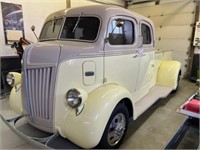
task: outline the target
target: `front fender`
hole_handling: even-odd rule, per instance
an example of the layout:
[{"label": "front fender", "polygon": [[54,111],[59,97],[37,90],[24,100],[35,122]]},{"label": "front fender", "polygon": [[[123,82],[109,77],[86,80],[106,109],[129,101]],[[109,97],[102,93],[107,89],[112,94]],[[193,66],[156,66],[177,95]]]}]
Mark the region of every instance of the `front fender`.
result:
[{"label": "front fender", "polygon": [[84,108],[80,115],[76,116],[76,113],[74,109],[71,111],[66,120],[65,125],[64,133],[69,140],[78,145],[84,148],[92,148],[96,146],[100,141],[105,128],[110,116],[112,112],[116,106],[122,99],[127,98],[132,99],[131,94],[124,88],[118,85],[114,84],[108,84],[101,87],[100,87],[93,91],[88,95],[88,99],[86,100]]},{"label": "front fender", "polygon": [[10,106],[12,110],[19,114],[23,113],[22,112],[22,106],[21,91],[21,73],[15,72],[8,72],[13,75],[14,79],[14,85],[10,93],[9,100]]},{"label": "front fender", "polygon": [[169,60],[171,61],[162,61],[159,68],[157,76],[157,84],[171,87],[174,89],[176,89],[177,85],[177,81],[179,74],[179,72],[181,68],[181,63],[177,61],[173,61]]},{"label": "front fender", "polygon": [[15,72],[8,72],[13,75],[14,79],[14,86],[16,86],[20,84],[21,84],[21,73]]},{"label": "front fender", "polygon": [[17,84],[19,85],[15,85],[12,89],[9,97],[9,101],[11,109],[17,113],[20,114],[22,113],[22,106],[21,91],[21,84]]}]

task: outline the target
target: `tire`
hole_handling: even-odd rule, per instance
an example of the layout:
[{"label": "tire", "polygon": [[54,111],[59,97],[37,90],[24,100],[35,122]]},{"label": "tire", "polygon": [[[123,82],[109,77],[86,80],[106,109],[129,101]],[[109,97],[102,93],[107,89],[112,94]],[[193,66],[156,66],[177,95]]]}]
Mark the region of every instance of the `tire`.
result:
[{"label": "tire", "polygon": [[177,79],[177,84],[176,89],[173,90],[172,93],[176,93],[177,92],[179,87],[181,75],[180,76],[180,72]]},{"label": "tire", "polygon": [[120,103],[121,104],[118,104],[112,113],[107,124],[100,142],[98,146],[98,148],[103,149],[111,149],[118,148],[122,142],[126,133],[128,125],[129,114],[127,109],[126,106]]}]

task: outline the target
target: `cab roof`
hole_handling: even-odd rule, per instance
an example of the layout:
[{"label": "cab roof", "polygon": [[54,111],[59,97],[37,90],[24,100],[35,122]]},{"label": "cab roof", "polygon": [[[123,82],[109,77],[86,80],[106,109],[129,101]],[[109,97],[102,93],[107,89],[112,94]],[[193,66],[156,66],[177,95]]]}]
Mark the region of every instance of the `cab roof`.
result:
[{"label": "cab roof", "polygon": [[91,5],[89,6],[75,7],[73,8],[60,10],[53,13],[48,16],[45,22],[54,18],[66,16],[69,17],[73,17],[78,16],[82,13],[83,16],[86,15],[94,16],[92,15],[98,16],[103,20],[109,19],[110,17],[122,15],[120,16],[126,16],[133,17],[138,20],[144,20],[149,22],[152,23],[152,22],[150,19],[143,16],[134,12],[118,6],[108,5]]}]

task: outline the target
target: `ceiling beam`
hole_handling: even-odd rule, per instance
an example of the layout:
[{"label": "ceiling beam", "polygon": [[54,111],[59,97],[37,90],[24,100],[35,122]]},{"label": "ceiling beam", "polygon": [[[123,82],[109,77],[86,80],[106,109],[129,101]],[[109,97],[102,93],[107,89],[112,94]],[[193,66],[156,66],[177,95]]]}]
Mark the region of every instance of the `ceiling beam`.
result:
[{"label": "ceiling beam", "polygon": [[66,8],[71,8],[71,0],[66,0]]},{"label": "ceiling beam", "polygon": [[155,3],[155,5],[159,5],[160,4],[160,0],[156,0]]},{"label": "ceiling beam", "polygon": [[132,2],[128,5],[133,5],[146,3],[151,2],[158,2],[156,1],[160,2],[160,0],[145,0],[137,2],[134,2],[135,1],[133,0],[134,1]]}]

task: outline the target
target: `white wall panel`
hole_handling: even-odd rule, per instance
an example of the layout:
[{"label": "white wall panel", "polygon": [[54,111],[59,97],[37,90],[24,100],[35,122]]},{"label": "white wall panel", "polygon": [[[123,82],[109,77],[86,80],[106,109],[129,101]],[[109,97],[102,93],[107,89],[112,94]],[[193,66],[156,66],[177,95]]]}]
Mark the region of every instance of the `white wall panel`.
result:
[{"label": "white wall panel", "polygon": [[136,7],[136,5],[132,5],[127,9],[129,9],[142,14],[145,16],[155,16],[168,15],[172,15],[184,13],[190,13],[194,12],[195,3],[193,1],[189,0],[183,0],[179,2],[167,3],[166,3],[162,5],[155,5],[155,2],[154,5],[147,6],[141,7]]},{"label": "white wall panel", "polygon": [[135,5],[129,6],[128,9],[141,14],[145,16],[150,18],[153,21],[155,25],[156,35],[156,49],[162,50],[166,50],[173,49],[174,51],[173,58],[180,61],[182,64],[182,70],[183,74],[186,74],[186,68],[184,67],[187,63],[186,59],[188,59],[188,57],[187,53],[190,49],[190,44],[192,42],[188,40],[193,38],[192,37],[192,25],[194,24],[195,8],[196,6],[193,0],[160,0],[160,4],[156,6],[154,1],[154,5],[147,3],[149,4]]},{"label": "white wall panel", "polygon": [[150,17],[150,19],[155,23],[153,24],[157,27],[164,26],[179,26],[184,25],[182,26],[189,25],[190,25],[194,23],[194,14],[190,13],[185,13],[183,14],[170,15],[162,16]]},{"label": "white wall panel", "polygon": [[99,1],[107,3],[112,3],[118,5],[124,6],[124,1],[120,0],[99,0]]},{"label": "white wall panel", "polygon": [[71,0],[71,7],[77,7],[91,5],[98,5],[99,3],[89,1],[85,0]]},{"label": "white wall panel", "polygon": [[[185,65],[187,65],[187,61],[186,61],[188,56],[187,53],[187,52],[189,49],[188,44],[189,46],[190,42],[189,40],[182,40],[178,39],[180,40],[166,39],[161,39],[160,41],[156,40],[156,49],[159,50],[173,50],[173,57],[172,55],[173,60],[175,60],[180,61],[182,65],[181,66],[181,70],[184,71],[186,70]],[[159,48],[162,47],[162,49]],[[184,73],[183,71],[182,73]],[[181,43],[183,44],[180,44]]]},{"label": "white wall panel", "polygon": [[172,50],[185,53],[187,52],[189,48],[190,42],[188,39],[175,39],[177,40],[171,39],[162,39],[161,37],[161,40],[156,39],[156,49],[165,50]]},{"label": "white wall panel", "polygon": [[[49,14],[58,10],[66,8],[66,0],[41,0],[16,0],[0,0],[0,2],[3,2],[20,4],[22,5],[23,17],[24,23],[24,27],[25,37],[29,40],[35,42],[37,41],[35,37],[30,28],[31,28],[32,25],[35,25],[36,29],[35,31],[38,36],[39,34],[41,29],[44,22],[44,21]],[[15,50],[10,48],[10,45],[5,45],[2,17],[2,14],[0,14],[0,56],[7,56],[16,55],[16,51]],[[0,13],[1,11],[1,6],[0,8]]]},{"label": "white wall panel", "polygon": [[[71,0],[71,7],[76,7],[90,5],[98,5],[102,3],[109,4],[114,4],[122,6],[124,6],[124,2],[122,0],[97,0],[96,2],[92,0]],[[100,3],[97,2],[99,1]]]},{"label": "white wall panel", "polygon": [[[133,10],[134,9],[146,7],[154,6],[155,4],[155,2],[146,2],[148,3],[143,3],[135,5],[129,5],[128,9],[132,9]],[[140,2],[142,1],[136,0],[137,1],[133,0],[135,1],[133,2]]]},{"label": "white wall panel", "polygon": [[177,26],[164,26],[166,27],[158,28],[160,27],[156,28],[156,36],[157,38],[161,37],[163,40],[163,38],[172,39],[188,39],[192,36],[190,35],[192,32],[192,27],[190,26],[179,26],[179,28],[178,26],[179,30],[177,30]]}]

